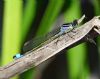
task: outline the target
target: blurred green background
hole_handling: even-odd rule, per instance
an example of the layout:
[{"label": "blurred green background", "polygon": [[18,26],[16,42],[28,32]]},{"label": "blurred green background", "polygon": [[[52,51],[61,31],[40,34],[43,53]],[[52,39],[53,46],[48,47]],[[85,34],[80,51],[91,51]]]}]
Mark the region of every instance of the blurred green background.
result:
[{"label": "blurred green background", "polygon": [[[17,53],[25,53],[23,52],[22,52],[22,48],[25,42],[37,36],[40,36],[45,34],[49,32],[54,28],[58,26],[60,26],[64,23],[74,21],[72,20],[80,18],[84,13],[87,17],[84,22],[86,22],[93,18],[94,16],[99,15],[100,15],[100,0],[0,0],[0,65],[3,66],[7,64],[12,61],[13,61],[13,56]],[[61,51],[64,53],[58,55],[47,61],[41,64],[37,67],[35,69],[31,69],[23,73],[12,78],[10,79],[100,79],[99,73],[100,74],[100,49],[100,39],[98,36],[95,40],[97,44],[96,47],[94,44],[88,43],[84,43],[77,46],[69,50],[65,50]]]}]

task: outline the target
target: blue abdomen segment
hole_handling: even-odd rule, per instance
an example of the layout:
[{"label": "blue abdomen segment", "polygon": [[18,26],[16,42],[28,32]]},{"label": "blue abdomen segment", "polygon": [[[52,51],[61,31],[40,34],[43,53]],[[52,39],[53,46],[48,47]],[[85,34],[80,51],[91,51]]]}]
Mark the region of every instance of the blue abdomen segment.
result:
[{"label": "blue abdomen segment", "polygon": [[14,56],[13,57],[14,59],[18,59],[24,56],[19,53]]}]

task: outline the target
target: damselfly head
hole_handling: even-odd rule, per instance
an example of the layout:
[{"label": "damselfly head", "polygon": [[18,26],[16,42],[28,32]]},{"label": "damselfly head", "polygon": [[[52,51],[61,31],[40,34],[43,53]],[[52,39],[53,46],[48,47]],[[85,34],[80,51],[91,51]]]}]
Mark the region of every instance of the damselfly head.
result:
[{"label": "damselfly head", "polygon": [[74,21],[70,23],[66,23],[61,26],[63,27],[67,27],[74,26],[78,25],[78,20],[76,18]]},{"label": "damselfly head", "polygon": [[78,25],[78,20],[76,19],[72,22],[72,26],[74,26]]}]

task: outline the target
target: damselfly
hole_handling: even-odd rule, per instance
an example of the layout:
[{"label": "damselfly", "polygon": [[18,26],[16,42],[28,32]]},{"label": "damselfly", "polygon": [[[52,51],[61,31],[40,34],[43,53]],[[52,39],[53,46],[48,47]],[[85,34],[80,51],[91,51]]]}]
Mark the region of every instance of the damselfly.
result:
[{"label": "damselfly", "polygon": [[[50,39],[52,39],[52,40],[61,35],[72,30],[77,27],[78,24],[82,22],[82,21],[85,17],[85,15],[84,15],[80,18],[82,19],[76,20],[76,19],[72,22],[63,24],[61,27],[59,27],[51,32],[50,32],[47,34],[41,37],[33,39],[25,43],[25,45],[23,47],[23,52],[28,52],[26,51],[34,50],[39,47],[43,45],[44,43]],[[23,57],[23,55],[21,54],[17,54],[12,58],[17,59]]]}]

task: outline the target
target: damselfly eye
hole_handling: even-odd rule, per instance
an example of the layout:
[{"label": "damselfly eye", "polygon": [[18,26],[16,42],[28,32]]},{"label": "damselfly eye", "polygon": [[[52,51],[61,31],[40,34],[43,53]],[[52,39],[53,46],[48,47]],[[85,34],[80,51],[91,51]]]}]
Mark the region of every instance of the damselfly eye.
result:
[{"label": "damselfly eye", "polygon": [[78,25],[77,19],[76,19],[72,22],[72,26],[74,26]]}]

